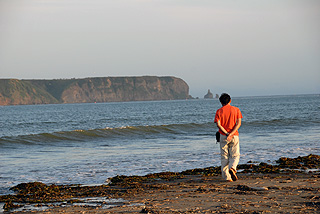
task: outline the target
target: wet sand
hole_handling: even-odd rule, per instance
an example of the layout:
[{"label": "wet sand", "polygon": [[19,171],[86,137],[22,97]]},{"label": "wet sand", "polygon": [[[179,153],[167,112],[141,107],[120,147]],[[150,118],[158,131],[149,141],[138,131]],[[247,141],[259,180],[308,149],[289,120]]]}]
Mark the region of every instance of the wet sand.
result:
[{"label": "wet sand", "polygon": [[[40,183],[20,186],[20,195],[10,198],[0,197],[2,202],[7,200],[7,204],[22,201],[33,204],[48,201],[57,201],[58,203],[43,211],[21,211],[9,210],[13,213],[125,213],[320,213],[320,176],[319,171],[303,172],[292,169],[276,172],[281,163],[277,167],[266,164],[259,164],[255,170],[253,165],[246,165],[241,167],[251,169],[238,174],[239,181],[231,182],[225,182],[221,180],[218,167],[214,168],[198,169],[177,173],[158,173],[145,176],[119,176],[111,179],[111,185],[106,185],[93,187],[44,185]],[[83,197],[100,197],[112,199],[122,199],[109,207],[107,202],[98,203],[94,205],[86,204],[77,204],[75,198]],[[319,156],[310,156],[313,162],[305,161],[310,167],[319,169]],[[302,163],[300,159],[295,159],[296,164],[290,168],[304,167],[308,166]],[[285,166],[290,166],[288,161]]]}]

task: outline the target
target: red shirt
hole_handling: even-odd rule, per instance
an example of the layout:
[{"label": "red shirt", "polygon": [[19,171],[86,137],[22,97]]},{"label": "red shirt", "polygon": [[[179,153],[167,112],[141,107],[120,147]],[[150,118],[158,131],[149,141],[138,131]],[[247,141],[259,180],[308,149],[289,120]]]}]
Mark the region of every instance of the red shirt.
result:
[{"label": "red shirt", "polygon": [[[227,105],[226,105],[217,110],[214,121],[216,124],[220,119],[220,123],[223,128],[229,133],[231,132],[236,124],[237,119],[241,119],[242,117],[242,115],[239,109],[239,108],[232,106],[229,104]],[[225,135],[220,129],[219,131],[221,134]],[[239,135],[238,130],[237,132],[236,130],[235,135]]]}]

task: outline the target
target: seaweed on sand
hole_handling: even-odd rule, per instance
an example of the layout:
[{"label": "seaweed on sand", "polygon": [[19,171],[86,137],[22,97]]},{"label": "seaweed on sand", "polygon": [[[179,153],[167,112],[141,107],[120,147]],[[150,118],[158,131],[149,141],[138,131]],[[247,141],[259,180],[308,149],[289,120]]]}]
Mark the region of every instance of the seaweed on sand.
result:
[{"label": "seaweed on sand", "polygon": [[290,158],[282,157],[277,160],[275,165],[264,163],[263,162],[257,165],[253,164],[242,164],[238,166],[238,169],[243,169],[242,173],[270,173],[291,172],[300,172],[296,170],[298,170],[302,171],[308,169],[319,169],[320,167],[320,156],[311,154],[310,155],[301,157],[299,156],[296,158]]},{"label": "seaweed on sand", "polygon": [[[94,186],[68,185],[49,185],[39,182],[23,183],[13,187],[11,189],[17,193],[14,195],[0,195],[0,202],[5,202],[4,209],[7,211],[19,207],[21,203],[47,203],[62,202],[66,200],[73,201],[77,198],[94,197],[98,197],[119,198],[127,194],[133,195],[141,191],[148,189],[162,189],[167,188],[165,183],[175,180],[182,179],[189,175],[212,176],[220,176],[221,171],[220,167],[209,167],[201,169],[193,169],[180,172],[166,172],[149,174],[144,176],[117,176],[110,179],[111,183],[107,185]],[[307,156],[294,158],[287,158],[283,157],[276,161],[276,164],[273,165],[265,163],[255,164],[245,164],[239,165],[239,169],[243,169],[242,173],[281,173],[283,172],[298,173],[302,172],[307,169],[314,169],[319,170],[320,166],[320,156],[311,154]]]}]

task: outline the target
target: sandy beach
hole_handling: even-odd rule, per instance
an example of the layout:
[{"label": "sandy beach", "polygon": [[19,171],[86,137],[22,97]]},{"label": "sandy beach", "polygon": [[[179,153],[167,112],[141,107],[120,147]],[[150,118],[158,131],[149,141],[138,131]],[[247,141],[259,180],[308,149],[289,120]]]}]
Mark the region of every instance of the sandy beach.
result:
[{"label": "sandy beach", "polygon": [[252,175],[242,174],[239,181],[229,183],[221,182],[220,177],[212,177],[190,176],[170,182],[154,182],[152,187],[133,190],[121,197],[127,201],[123,205],[117,206],[107,209],[102,209],[98,207],[88,207],[82,206],[78,207],[54,208],[41,213],[319,213],[320,209],[320,200],[319,175],[305,174],[292,174]]},{"label": "sandy beach", "polygon": [[[280,158],[277,165],[270,165],[265,163],[240,165],[239,168],[244,168],[238,174],[239,180],[232,182],[222,181],[219,172],[219,167],[213,167],[189,170],[180,173],[168,172],[151,174],[144,176],[117,176],[110,179],[110,185],[93,186],[69,185],[62,186],[52,185],[46,185],[38,182],[22,184],[15,187],[16,195],[0,196],[1,202],[5,202],[5,209],[11,213],[128,213],[320,213],[320,191],[319,156],[310,155],[305,157],[299,157],[294,159]],[[97,201],[95,203],[83,202],[85,198]],[[306,170],[312,168],[317,170]]]}]

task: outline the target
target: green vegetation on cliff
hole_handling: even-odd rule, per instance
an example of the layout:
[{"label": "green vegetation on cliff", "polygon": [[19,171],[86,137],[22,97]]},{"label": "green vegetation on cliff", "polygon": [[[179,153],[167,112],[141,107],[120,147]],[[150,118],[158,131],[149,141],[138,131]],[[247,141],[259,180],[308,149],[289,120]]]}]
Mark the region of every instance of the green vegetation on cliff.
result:
[{"label": "green vegetation on cliff", "polygon": [[165,77],[144,76],[140,77],[106,77],[96,78],[74,79],[44,80],[28,80],[6,79],[0,79],[0,105],[42,104],[57,103],[77,103],[100,102],[138,101],[155,100],[164,100],[185,99],[189,98],[189,87],[183,80],[175,77]]}]

